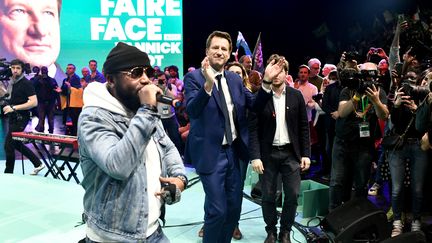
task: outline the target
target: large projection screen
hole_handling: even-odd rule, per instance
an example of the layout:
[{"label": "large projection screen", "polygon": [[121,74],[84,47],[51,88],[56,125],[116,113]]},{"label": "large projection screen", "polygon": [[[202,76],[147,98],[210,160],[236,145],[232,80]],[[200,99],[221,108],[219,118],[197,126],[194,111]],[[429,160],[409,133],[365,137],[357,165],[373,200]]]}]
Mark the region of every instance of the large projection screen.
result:
[{"label": "large projection screen", "polygon": [[[9,60],[18,57],[32,66],[51,66],[49,75],[55,77],[51,72],[54,66],[63,71],[68,63],[76,64],[77,74],[81,76],[80,68],[88,66],[88,60],[95,59],[98,63],[98,69],[102,71],[102,66],[109,51],[120,41],[133,45],[148,53],[152,64],[162,67],[173,65],[178,66],[179,70],[183,71],[183,40],[182,17],[182,0],[75,0],[71,1],[49,0],[0,0],[0,34],[2,39],[0,43],[0,56]],[[59,3],[61,3],[61,12],[57,12]],[[57,65],[52,64],[54,60]]]},{"label": "large projection screen", "polygon": [[163,67],[170,65],[177,65],[183,71],[183,37],[182,0],[86,0],[76,0],[74,1],[63,1],[63,6],[61,14],[61,48],[59,62],[63,67],[69,63],[76,63],[77,67],[87,66],[90,59],[94,59],[102,64],[111,48],[119,41],[125,42],[135,46],[149,54],[151,64]]}]

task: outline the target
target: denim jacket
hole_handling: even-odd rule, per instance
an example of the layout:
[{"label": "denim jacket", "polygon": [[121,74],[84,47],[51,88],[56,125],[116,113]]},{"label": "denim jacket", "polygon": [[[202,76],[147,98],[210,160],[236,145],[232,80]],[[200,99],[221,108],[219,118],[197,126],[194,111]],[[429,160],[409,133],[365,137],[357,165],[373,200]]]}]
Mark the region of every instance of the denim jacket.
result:
[{"label": "denim jacket", "polygon": [[[145,240],[148,222],[147,173],[144,152],[150,138],[155,141],[161,160],[162,177],[185,175],[185,170],[180,155],[171,141],[165,133],[157,112],[141,107],[132,118],[97,106],[86,106],[80,114],[78,136],[81,168],[85,177],[81,183],[85,190],[84,200],[84,216],[89,227],[98,234],[119,242],[136,242]],[[102,106],[106,108],[106,103]]]}]

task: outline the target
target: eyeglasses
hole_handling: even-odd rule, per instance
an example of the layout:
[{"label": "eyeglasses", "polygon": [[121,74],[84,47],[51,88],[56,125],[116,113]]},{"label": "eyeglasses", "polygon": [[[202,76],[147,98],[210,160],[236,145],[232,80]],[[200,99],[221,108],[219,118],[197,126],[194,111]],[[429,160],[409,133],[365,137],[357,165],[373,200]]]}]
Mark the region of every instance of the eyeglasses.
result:
[{"label": "eyeglasses", "polygon": [[141,78],[143,75],[145,73],[147,77],[153,77],[154,75],[154,69],[151,67],[135,67],[128,71],[121,71],[121,73],[123,73],[129,76],[130,78],[135,79]]}]

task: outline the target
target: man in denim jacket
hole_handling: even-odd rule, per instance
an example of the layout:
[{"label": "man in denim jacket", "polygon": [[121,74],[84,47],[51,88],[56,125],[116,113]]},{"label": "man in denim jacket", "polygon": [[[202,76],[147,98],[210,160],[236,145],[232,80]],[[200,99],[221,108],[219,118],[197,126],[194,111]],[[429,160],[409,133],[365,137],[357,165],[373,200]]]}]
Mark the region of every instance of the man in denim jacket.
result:
[{"label": "man in denim jacket", "polygon": [[[87,235],[86,242],[170,242],[163,233],[158,221],[165,198],[170,200],[175,193],[178,200],[179,192],[185,188],[187,181],[183,164],[178,151],[165,133],[156,108],[156,94],[162,92],[159,88],[151,83],[148,77],[152,70],[147,54],[134,47],[119,42],[110,52],[104,64],[104,72],[106,76],[107,83],[93,82],[86,87],[84,94],[84,108],[79,118],[78,129],[80,160],[84,178],[82,182],[85,192],[83,201],[84,205],[84,217],[87,224]],[[164,187],[160,185],[175,185],[175,191],[168,196],[164,196]]]}]

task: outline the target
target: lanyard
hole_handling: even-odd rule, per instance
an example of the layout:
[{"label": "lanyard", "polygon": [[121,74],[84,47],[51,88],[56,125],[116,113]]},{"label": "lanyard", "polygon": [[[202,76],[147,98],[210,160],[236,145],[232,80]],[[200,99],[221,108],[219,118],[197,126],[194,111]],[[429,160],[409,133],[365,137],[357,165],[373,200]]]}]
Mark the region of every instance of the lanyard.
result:
[{"label": "lanyard", "polygon": [[[362,104],[362,112],[357,111],[354,104],[354,111],[357,115],[357,117],[359,117],[363,118],[364,122],[366,122],[366,115],[368,111],[372,108],[372,104],[369,103],[368,98],[368,97],[363,98],[362,96],[361,100]],[[356,102],[355,102],[356,104],[358,103]]]},{"label": "lanyard", "polygon": [[363,115],[363,119],[366,123],[366,115],[369,110],[371,107],[372,106],[368,106],[368,98],[366,95],[366,98],[361,97],[363,98],[361,98],[362,104],[362,111]]}]

